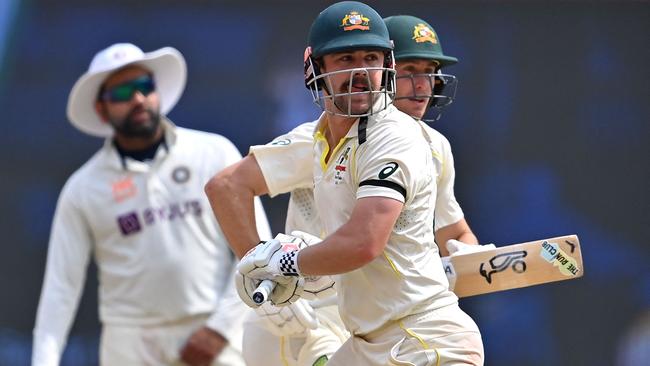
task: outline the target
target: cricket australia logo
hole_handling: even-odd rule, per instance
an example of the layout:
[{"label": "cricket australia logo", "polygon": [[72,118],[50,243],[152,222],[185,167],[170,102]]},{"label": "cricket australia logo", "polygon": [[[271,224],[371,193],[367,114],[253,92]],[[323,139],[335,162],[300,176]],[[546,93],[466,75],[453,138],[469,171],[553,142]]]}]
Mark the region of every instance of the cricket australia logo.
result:
[{"label": "cricket australia logo", "polygon": [[370,29],[369,22],[370,24],[370,18],[366,17],[358,12],[352,11],[343,18],[341,26],[344,31],[357,30],[361,30],[365,31]]},{"label": "cricket australia logo", "polygon": [[486,280],[490,285],[492,281],[492,275],[510,268],[517,273],[522,273],[526,271],[526,263],[524,259],[527,255],[527,251],[524,250],[520,251],[508,252],[499,254],[491,258],[488,262],[490,267],[489,271],[485,269],[486,263],[481,263],[479,270],[479,272]]},{"label": "cricket australia logo", "polygon": [[437,44],[438,43],[435,32],[425,24],[419,23],[414,28],[413,35],[412,39],[418,43],[429,42],[433,44]]},{"label": "cricket australia logo", "polygon": [[349,157],[349,153],[351,149],[350,147],[347,147],[345,151],[340,155],[336,165],[334,169],[335,169],[334,183],[337,184],[341,183],[343,180],[343,174],[346,172],[347,168],[346,162],[348,161]]}]

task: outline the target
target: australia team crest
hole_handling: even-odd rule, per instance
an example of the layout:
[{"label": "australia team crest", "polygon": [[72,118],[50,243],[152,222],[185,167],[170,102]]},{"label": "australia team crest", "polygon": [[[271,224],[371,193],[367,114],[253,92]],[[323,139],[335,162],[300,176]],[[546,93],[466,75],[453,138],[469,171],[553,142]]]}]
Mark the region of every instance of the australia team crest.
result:
[{"label": "australia team crest", "polygon": [[357,30],[370,30],[370,19],[362,14],[358,12],[352,11],[343,18],[341,26],[344,31]]},{"label": "australia team crest", "polygon": [[433,44],[437,44],[438,43],[435,32],[425,24],[420,23],[414,26],[414,30],[412,39],[413,39],[418,43],[429,42]]},{"label": "australia team crest", "polygon": [[347,163],[349,159],[349,153],[351,149],[350,147],[347,147],[345,151],[340,155],[336,165],[335,168],[334,183],[337,184],[341,183],[343,180],[343,175],[347,170]]}]

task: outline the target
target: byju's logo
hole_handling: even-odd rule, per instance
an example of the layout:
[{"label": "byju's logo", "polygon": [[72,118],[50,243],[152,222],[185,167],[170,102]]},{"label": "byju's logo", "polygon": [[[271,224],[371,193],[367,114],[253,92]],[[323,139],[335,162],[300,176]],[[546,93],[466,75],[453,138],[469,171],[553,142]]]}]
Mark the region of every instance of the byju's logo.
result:
[{"label": "byju's logo", "polygon": [[182,203],[173,203],[167,206],[154,208],[148,208],[144,209],[139,213],[134,211],[121,215],[117,217],[117,222],[121,232],[125,236],[137,233],[141,231],[146,227],[159,223],[167,221],[169,222],[193,217],[200,218],[203,212],[200,200],[190,200]]},{"label": "byju's logo", "polygon": [[518,273],[522,273],[526,271],[526,264],[524,259],[527,255],[527,251],[515,251],[500,254],[495,256],[489,260],[490,270],[489,272],[484,269],[485,263],[481,263],[479,271],[482,276],[486,278],[488,284],[491,284],[493,274],[503,271],[510,267],[511,267],[514,272]]},{"label": "byju's logo", "polygon": [[140,221],[139,221],[137,213],[133,212],[117,217],[118,225],[123,235],[129,235],[136,232],[139,232],[142,228]]}]

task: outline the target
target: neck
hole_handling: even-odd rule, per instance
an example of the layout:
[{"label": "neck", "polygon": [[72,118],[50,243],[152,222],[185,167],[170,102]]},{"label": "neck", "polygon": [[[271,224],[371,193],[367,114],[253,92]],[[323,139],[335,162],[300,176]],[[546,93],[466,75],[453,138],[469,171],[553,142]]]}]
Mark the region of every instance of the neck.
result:
[{"label": "neck", "polygon": [[338,143],[348,132],[357,119],[358,118],[352,117],[345,117],[331,114],[327,114],[328,124],[326,134],[328,140],[328,144],[333,147],[337,145]]}]

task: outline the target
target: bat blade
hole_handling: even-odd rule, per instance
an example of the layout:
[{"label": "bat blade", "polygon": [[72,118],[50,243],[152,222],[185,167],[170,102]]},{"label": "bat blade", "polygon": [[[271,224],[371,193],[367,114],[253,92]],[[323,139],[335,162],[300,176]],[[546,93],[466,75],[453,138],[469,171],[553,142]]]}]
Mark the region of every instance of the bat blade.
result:
[{"label": "bat blade", "polygon": [[450,287],[458,297],[465,297],[559,281],[575,279],[583,276],[584,271],[579,240],[576,234],[499,247],[495,249],[480,252],[456,255],[442,258],[444,268],[450,283]]}]

